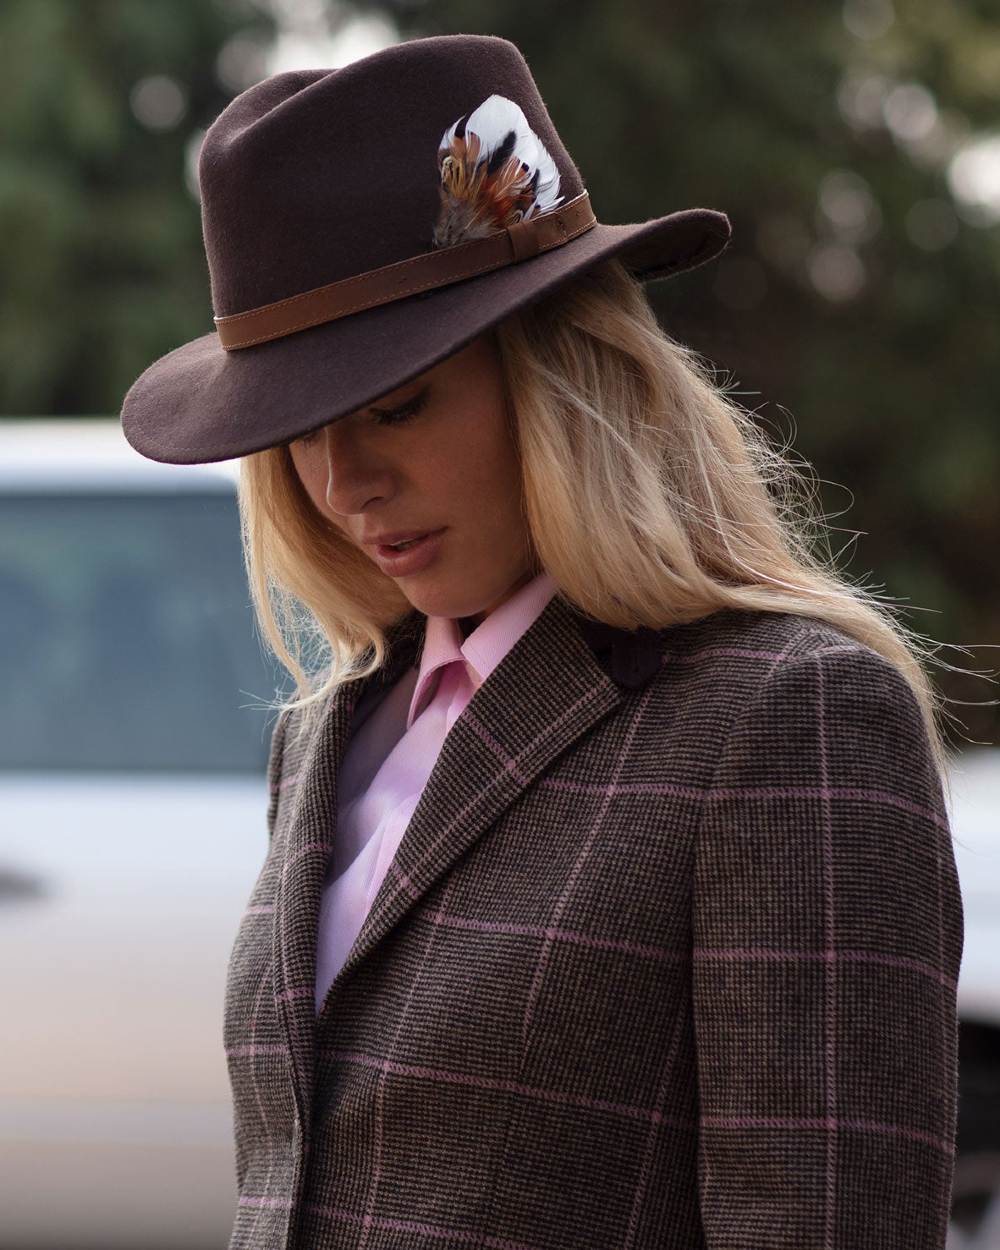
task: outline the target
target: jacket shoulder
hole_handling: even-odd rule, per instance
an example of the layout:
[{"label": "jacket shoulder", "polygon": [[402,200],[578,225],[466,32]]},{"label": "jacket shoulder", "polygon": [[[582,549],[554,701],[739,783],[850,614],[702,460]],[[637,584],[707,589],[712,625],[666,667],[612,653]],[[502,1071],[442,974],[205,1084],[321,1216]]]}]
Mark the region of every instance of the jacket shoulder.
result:
[{"label": "jacket shoulder", "polygon": [[688,622],[677,623],[657,629],[622,630],[585,618],[577,620],[579,630],[601,665],[617,684],[637,691],[651,682],[668,685],[675,696],[705,697],[740,703],[777,667],[814,654],[843,653],[852,664],[866,660],[886,670],[896,670],[881,654],[820,617],[790,612],[726,608]]},{"label": "jacket shoulder", "polygon": [[723,609],[695,620],[665,627],[657,631],[664,655],[687,655],[704,648],[735,648],[735,659],[744,658],[744,652],[760,650],[779,658],[794,657],[833,647],[856,649],[876,654],[872,649],[823,618],[794,612],[741,609]]},{"label": "jacket shoulder", "polygon": [[[734,723],[740,712],[756,702],[767,685],[779,674],[793,674],[806,661],[815,656],[840,679],[874,682],[905,697],[909,687],[894,665],[878,652],[822,618],[781,611],[723,609],[700,619],[657,630],[661,664],[656,680],[668,702],[696,710],[697,719],[703,723],[707,720],[723,732]],[[799,688],[794,679],[789,686]]]}]

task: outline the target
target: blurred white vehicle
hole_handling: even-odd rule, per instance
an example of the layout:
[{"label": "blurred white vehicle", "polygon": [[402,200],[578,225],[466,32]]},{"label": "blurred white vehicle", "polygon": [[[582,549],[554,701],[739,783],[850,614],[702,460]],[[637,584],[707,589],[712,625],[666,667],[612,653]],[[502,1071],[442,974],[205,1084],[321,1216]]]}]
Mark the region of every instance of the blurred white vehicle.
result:
[{"label": "blurred white vehicle", "polygon": [[965,924],[965,940],[958,995],[960,1022],[960,1109],[952,1218],[947,1250],[1000,1250],[1000,749],[979,747],[965,750],[951,767],[953,844],[962,889]]},{"label": "blurred white vehicle", "polygon": [[230,1099],[221,1037],[225,966],[240,917],[266,851],[266,759],[274,713],[261,708],[282,678],[266,664],[255,635],[239,542],[235,463],[188,467],[156,465],[131,451],[116,420],[0,421],[0,1004],[0,1245],[5,1250],[93,1250],[221,1247],[227,1244],[236,1202]]},{"label": "blurred white vehicle", "polygon": [[[255,638],[238,538],[234,463],[187,467],[154,465],[128,448],[116,420],[0,421],[0,977],[0,1250],[219,1250],[227,1244],[236,1202],[230,1102],[221,1035],[225,966],[240,917],[266,851],[265,766],[273,714],[257,708],[284,678],[265,663]],[[962,1105],[950,1250],[1000,1250],[1000,885],[1000,749],[964,752],[953,768],[955,849],[963,890],[967,939],[958,996],[962,1025]]]}]

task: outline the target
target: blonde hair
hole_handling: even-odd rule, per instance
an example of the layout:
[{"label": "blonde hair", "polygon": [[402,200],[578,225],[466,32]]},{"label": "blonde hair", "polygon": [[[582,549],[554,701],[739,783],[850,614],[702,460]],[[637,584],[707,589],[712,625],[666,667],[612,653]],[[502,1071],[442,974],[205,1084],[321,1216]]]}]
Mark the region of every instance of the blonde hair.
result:
[{"label": "blonde hair", "polygon": [[[522,504],[538,567],[553,577],[563,598],[594,619],[628,629],[687,623],[724,608],[795,613],[827,622],[889,660],[909,683],[923,716],[936,765],[947,790],[948,755],[938,720],[944,707],[923,667],[936,646],[902,624],[872,590],[851,582],[813,548],[827,534],[805,478],[718,381],[710,364],[661,329],[641,284],[616,260],[602,263],[495,327],[523,480]],[[386,630],[413,609],[400,589],[311,504],[285,445],[247,456],[242,463],[239,495],[245,558],[260,632],[296,682],[294,697],[268,706],[314,712],[340,684],[372,675],[387,659]]]}]

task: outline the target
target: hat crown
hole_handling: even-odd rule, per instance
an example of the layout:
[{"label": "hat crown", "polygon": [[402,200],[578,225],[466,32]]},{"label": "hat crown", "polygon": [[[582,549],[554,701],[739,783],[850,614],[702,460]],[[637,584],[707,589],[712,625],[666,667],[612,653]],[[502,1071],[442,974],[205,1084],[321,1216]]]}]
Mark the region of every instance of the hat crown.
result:
[{"label": "hat crown", "polygon": [[439,148],[444,133],[494,95],[516,103],[559,174],[559,194],[569,201],[584,189],[581,176],[560,140],[522,53],[514,44],[497,36],[447,35],[407,40],[340,68],[284,72],[261,81],[232,100],[205,133],[198,164],[203,229],[214,313],[220,317],[242,312],[435,249],[434,232],[441,204]]}]

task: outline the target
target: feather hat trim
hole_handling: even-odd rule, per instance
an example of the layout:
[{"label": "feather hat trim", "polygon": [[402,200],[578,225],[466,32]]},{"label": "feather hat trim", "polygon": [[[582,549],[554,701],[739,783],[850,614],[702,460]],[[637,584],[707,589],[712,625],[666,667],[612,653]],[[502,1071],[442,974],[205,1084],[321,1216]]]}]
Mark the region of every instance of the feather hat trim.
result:
[{"label": "feather hat trim", "polygon": [[440,212],[432,235],[435,247],[445,247],[489,235],[558,207],[564,197],[558,195],[560,178],[557,167],[540,139],[531,129],[521,108],[512,99],[493,93],[470,114],[462,116],[443,133],[438,150],[440,178]]}]

